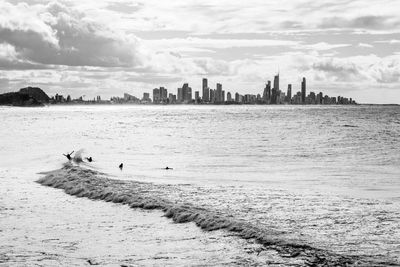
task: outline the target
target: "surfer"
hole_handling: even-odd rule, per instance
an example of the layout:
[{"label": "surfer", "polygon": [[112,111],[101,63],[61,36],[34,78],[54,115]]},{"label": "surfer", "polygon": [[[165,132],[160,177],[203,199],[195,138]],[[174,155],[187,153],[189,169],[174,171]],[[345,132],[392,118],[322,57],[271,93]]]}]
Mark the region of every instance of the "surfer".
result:
[{"label": "surfer", "polygon": [[63,154],[66,158],[67,157],[68,160],[71,160],[72,159],[71,156],[74,152],[73,150],[71,153]]},{"label": "surfer", "polygon": [[92,157],[86,157],[86,158],[88,162],[92,162],[93,161]]},{"label": "surfer", "polygon": [[122,162],[119,166],[120,170],[124,169],[123,168],[123,164]]}]

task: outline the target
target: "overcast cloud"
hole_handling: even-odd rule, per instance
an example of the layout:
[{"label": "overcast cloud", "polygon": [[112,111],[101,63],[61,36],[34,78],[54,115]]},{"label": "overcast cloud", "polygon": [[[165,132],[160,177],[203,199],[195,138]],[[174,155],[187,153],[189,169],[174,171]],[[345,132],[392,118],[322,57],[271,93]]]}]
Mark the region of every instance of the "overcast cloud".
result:
[{"label": "overcast cloud", "polygon": [[160,0],[127,1],[105,0],[34,1],[0,0],[0,92],[13,91],[28,85],[38,85],[50,94],[58,93],[93,97],[99,94],[105,96],[120,95],[126,92],[139,96],[155,87],[164,86],[173,92],[184,82],[189,82],[194,90],[200,90],[202,77],[208,77],[211,86],[220,81],[226,91],[245,93],[261,93],[264,85],[276,72],[280,72],[282,85],[292,82],[294,90],[298,90],[303,76],[307,78],[308,90],[319,91],[335,96],[339,94],[355,98],[361,102],[382,103],[400,103],[400,7],[400,0],[346,0],[324,1],[298,0],[267,1],[263,0],[205,0],[201,1],[189,0],[164,1]]}]

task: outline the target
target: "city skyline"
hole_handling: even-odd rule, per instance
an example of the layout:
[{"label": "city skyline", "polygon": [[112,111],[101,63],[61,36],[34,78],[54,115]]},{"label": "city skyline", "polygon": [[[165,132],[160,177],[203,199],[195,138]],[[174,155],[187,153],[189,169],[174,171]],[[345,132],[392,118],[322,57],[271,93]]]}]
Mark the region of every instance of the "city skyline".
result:
[{"label": "city skyline", "polygon": [[[234,98],[229,90],[223,90],[222,84],[217,82],[214,89],[208,86],[209,84],[207,78],[202,78],[202,82],[201,86],[202,96],[200,96],[200,90],[192,89],[188,83],[184,83],[182,87],[177,88],[177,94],[169,93],[166,87],[153,88],[153,104],[234,104],[307,104],[356,104],[356,101],[352,98],[341,96],[332,96],[326,95],[321,91],[317,93],[313,91],[309,91],[307,95],[306,77],[303,77],[301,83],[301,90],[299,91],[292,97],[292,84],[288,84],[287,90],[285,93],[280,87],[280,74],[278,73],[274,78],[273,88],[269,79],[262,93],[254,94],[239,94],[238,92],[234,92]],[[149,103],[149,93],[144,93],[142,100],[146,103]],[[135,97],[135,101],[140,99]],[[193,99],[193,91],[195,96]],[[127,97],[123,97],[126,101]]]},{"label": "city skyline", "polygon": [[115,104],[122,104],[126,103],[137,104],[228,104],[255,104],[280,105],[284,104],[303,105],[333,105],[338,104],[342,105],[355,104],[359,104],[351,97],[339,96],[330,96],[318,90],[310,90],[307,95],[306,77],[302,77],[301,85],[301,89],[292,95],[292,84],[288,84],[286,92],[280,88],[280,74],[278,73],[273,80],[273,87],[271,87],[271,81],[268,80],[262,93],[254,94],[240,94],[236,92],[231,93],[229,90],[223,90],[222,84],[217,82],[215,88],[209,88],[208,78],[202,78],[201,83],[201,90],[192,89],[187,82],[176,89],[176,95],[172,90],[168,92],[168,88],[161,86],[152,90],[152,97],[150,97],[151,93],[145,91],[142,98],[125,92],[123,97],[113,96],[108,100],[100,95],[93,98],[93,100],[89,99],[84,99],[82,96],[78,98],[73,98],[69,95],[65,97],[59,94],[52,96],[50,102],[54,104],[61,103],[82,103]]},{"label": "city skyline", "polygon": [[361,103],[400,103],[400,32],[398,28],[400,21],[397,12],[400,8],[400,2],[393,0],[318,1],[302,0],[279,2],[253,0],[249,1],[203,1],[201,5],[192,0],[167,3],[158,0],[140,1],[89,0],[84,2],[75,0],[38,1],[0,0],[0,94],[28,86],[38,86],[53,94],[60,93],[91,98],[101,95],[108,97],[129,92],[139,95],[161,85],[167,88],[179,88],[184,82],[194,86],[203,77],[208,77],[234,92],[258,94],[260,85],[278,72],[286,74],[280,80],[282,85],[293,84],[292,91],[297,91],[303,76],[307,77],[307,82],[331,95],[351,95]]}]

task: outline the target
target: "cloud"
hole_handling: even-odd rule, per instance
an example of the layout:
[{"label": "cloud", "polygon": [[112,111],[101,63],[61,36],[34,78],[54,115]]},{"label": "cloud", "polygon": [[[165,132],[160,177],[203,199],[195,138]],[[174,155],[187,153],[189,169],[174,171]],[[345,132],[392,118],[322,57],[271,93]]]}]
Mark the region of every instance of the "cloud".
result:
[{"label": "cloud", "polygon": [[373,45],[368,44],[364,43],[359,43],[358,46],[361,47],[369,48],[373,48]]},{"label": "cloud", "polygon": [[316,51],[330,50],[335,48],[339,48],[351,46],[350,44],[329,44],[325,42],[318,42],[320,43],[305,45],[304,48],[309,49],[318,50]]},{"label": "cloud", "polygon": [[287,40],[267,39],[215,39],[207,38],[190,37],[186,38],[174,38],[154,40],[147,41],[146,44],[150,46],[156,50],[158,49],[162,50],[167,49],[175,49],[198,48],[210,48],[223,49],[237,47],[259,47],[282,46],[288,47],[291,46],[295,46],[300,45],[298,41]]},{"label": "cloud", "polygon": [[36,69],[45,69],[51,67],[41,64],[37,64],[33,62],[23,59],[20,55],[16,50],[15,47],[9,44],[5,43],[0,43],[0,69],[7,70],[13,70]]},{"label": "cloud", "polygon": [[390,30],[395,26],[399,25],[399,21],[395,17],[389,16],[380,16],[369,15],[365,16],[361,16],[349,19],[341,17],[331,17],[323,19],[319,27],[324,28],[336,28],[345,29],[343,28],[352,29],[360,29],[383,30]]},{"label": "cloud", "polygon": [[133,35],[125,35],[109,29],[103,25],[95,22],[87,17],[75,9],[57,2],[52,2],[46,6],[38,5],[34,7],[30,7],[25,4],[12,5],[5,2],[0,2],[0,10],[3,10],[0,23],[0,35],[2,41],[13,46],[19,55],[26,60],[40,64],[45,64],[75,66],[125,67],[132,67],[140,65],[142,59],[139,50],[139,41]]},{"label": "cloud", "polygon": [[394,39],[390,39],[392,40],[387,40],[375,41],[375,43],[379,43],[394,44],[400,44],[400,40]]},{"label": "cloud", "polygon": [[143,7],[143,3],[128,3],[118,2],[115,2],[108,4],[107,9],[121,13],[131,14],[138,11]]},{"label": "cloud", "polygon": [[375,79],[378,83],[389,84],[399,83],[400,81],[400,60],[398,56],[391,56],[393,57],[389,57],[385,60],[380,61],[370,67],[370,72],[371,74]]},{"label": "cloud", "polygon": [[345,58],[314,58],[312,63],[309,61],[308,65],[309,69],[318,76],[323,78],[325,82],[329,81],[342,82],[349,82],[361,84],[394,84],[400,82],[400,59],[396,56],[391,56],[380,58],[375,55],[370,55],[366,56],[360,56]]},{"label": "cloud", "polygon": [[347,81],[359,76],[360,76],[360,72],[355,64],[350,62],[344,62],[332,59],[328,59],[323,61],[314,63],[312,66],[312,70],[323,72],[330,76],[335,78],[335,80],[340,81]]}]

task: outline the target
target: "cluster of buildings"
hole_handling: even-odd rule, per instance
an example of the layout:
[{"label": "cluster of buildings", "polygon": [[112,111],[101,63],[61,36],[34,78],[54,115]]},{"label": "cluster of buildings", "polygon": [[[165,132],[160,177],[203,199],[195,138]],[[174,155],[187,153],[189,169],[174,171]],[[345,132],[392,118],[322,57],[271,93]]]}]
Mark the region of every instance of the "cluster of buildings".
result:
[{"label": "cluster of buildings", "polygon": [[83,97],[72,100],[70,96],[66,98],[57,94],[49,101],[54,104],[59,103],[116,104],[208,104],[301,104],[305,105],[316,104],[322,104],[326,105],[333,104],[357,104],[352,98],[346,98],[341,96],[331,97],[320,92],[319,93],[311,92],[307,93],[306,78],[302,78],[299,92],[292,93],[292,84],[288,84],[286,90],[281,90],[280,85],[279,74],[274,76],[273,82],[268,81],[263,90],[262,94],[246,94],[242,95],[238,93],[232,94],[222,89],[222,83],[217,83],[215,89],[210,88],[206,77],[202,79],[201,89],[202,95],[200,97],[200,91],[195,91],[193,96],[193,91],[189,84],[185,83],[179,88],[177,88],[176,94],[169,93],[165,87],[161,87],[153,89],[153,96],[151,100],[149,93],[144,93],[141,99],[132,95],[125,93],[123,97],[111,97],[110,100],[103,100],[98,96],[92,100],[83,100]]},{"label": "cluster of buildings", "polygon": [[200,92],[195,90],[193,98],[192,93],[192,88],[185,82],[182,87],[177,89],[177,94],[169,93],[167,89],[163,87],[153,89],[153,104],[187,104],[191,103],[202,104],[357,104],[352,98],[346,98],[341,96],[331,97],[320,92],[319,93],[311,92],[307,95],[306,80],[303,76],[301,83],[301,91],[292,94],[292,84],[288,84],[286,92],[280,89],[279,74],[274,77],[272,84],[270,80],[266,84],[262,94],[248,94],[242,95],[236,92],[234,96],[228,91],[225,95],[225,90],[222,89],[222,84],[217,83],[215,89],[211,89],[208,85],[208,80],[205,78],[202,79],[202,95],[200,98]]}]

